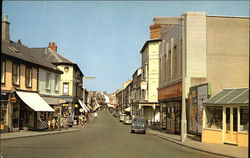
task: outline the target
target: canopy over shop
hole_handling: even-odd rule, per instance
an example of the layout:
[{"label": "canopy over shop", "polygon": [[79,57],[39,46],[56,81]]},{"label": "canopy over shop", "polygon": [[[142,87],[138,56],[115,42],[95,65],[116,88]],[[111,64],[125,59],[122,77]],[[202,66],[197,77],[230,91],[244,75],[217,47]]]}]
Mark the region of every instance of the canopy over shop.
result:
[{"label": "canopy over shop", "polygon": [[27,107],[23,106],[20,102],[20,107],[19,116],[20,120],[19,121],[19,128],[22,129],[25,127],[32,130],[41,129],[47,128],[47,120],[48,120],[50,116],[49,116],[51,112],[54,112],[54,109],[49,106],[48,104],[38,93],[32,92],[17,91],[16,93]]},{"label": "canopy over shop", "polygon": [[218,143],[222,144],[225,143],[234,144],[240,146],[248,146],[248,134],[249,118],[248,120],[249,112],[248,113],[249,105],[249,88],[239,88],[237,89],[225,89],[219,93],[209,99],[203,103],[204,108],[203,111],[203,121],[202,138],[202,142]]}]

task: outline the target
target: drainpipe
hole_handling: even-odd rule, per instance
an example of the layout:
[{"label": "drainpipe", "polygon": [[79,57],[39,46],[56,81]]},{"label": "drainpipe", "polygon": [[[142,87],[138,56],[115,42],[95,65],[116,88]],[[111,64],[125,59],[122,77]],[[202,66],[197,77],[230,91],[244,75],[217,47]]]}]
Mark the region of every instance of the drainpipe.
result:
[{"label": "drainpipe", "polygon": [[181,140],[183,143],[186,139],[187,135],[187,131],[186,127],[187,123],[186,118],[186,109],[185,90],[185,86],[186,70],[186,47],[185,26],[185,15],[183,14],[181,18],[181,28],[182,44],[182,105],[181,122]]}]

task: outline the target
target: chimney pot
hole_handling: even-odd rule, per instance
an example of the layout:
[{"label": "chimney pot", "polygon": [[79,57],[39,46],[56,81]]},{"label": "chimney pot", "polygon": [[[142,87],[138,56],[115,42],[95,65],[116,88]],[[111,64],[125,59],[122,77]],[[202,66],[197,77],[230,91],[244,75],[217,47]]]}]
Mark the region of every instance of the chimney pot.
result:
[{"label": "chimney pot", "polygon": [[49,42],[49,44],[48,48],[49,48],[55,51],[56,53],[57,51],[57,46],[55,42]]},{"label": "chimney pot", "polygon": [[4,15],[4,20],[2,20],[8,22],[8,15]]}]

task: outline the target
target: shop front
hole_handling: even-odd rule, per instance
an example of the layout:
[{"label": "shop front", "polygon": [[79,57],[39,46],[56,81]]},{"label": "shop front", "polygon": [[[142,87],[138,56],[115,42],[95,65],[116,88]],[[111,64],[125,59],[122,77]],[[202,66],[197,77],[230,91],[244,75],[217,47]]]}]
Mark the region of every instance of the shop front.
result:
[{"label": "shop front", "polygon": [[181,131],[181,114],[182,98],[181,100],[182,92],[182,83],[180,82],[163,88],[159,88],[158,91],[158,99],[160,103],[161,115],[161,128],[167,132],[170,133],[175,133],[179,134]]},{"label": "shop front", "polygon": [[[34,92],[16,91],[17,99],[16,103],[13,107],[13,116],[12,122],[13,128],[17,128],[20,130],[42,130],[47,128],[48,126],[48,120],[51,116],[54,111],[40,95]],[[16,106],[18,110],[14,110],[15,108]]]},{"label": "shop front", "polygon": [[11,93],[9,92],[3,92],[2,90],[1,94],[1,98],[0,113],[0,132],[8,132],[9,130],[10,125],[9,123],[10,117],[9,119],[10,105],[11,104],[10,101]]},{"label": "shop front", "polygon": [[203,103],[203,115],[202,138],[202,142],[223,144],[224,143],[229,144],[233,144],[235,145],[248,147],[248,140],[249,118],[249,88],[240,88],[238,89],[225,89],[219,93],[209,99]]}]

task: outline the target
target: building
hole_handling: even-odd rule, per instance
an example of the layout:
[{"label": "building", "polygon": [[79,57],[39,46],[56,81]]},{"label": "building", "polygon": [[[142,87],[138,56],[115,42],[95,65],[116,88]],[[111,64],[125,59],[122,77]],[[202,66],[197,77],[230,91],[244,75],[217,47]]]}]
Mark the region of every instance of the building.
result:
[{"label": "building", "polygon": [[[171,24],[164,33],[160,34],[162,41],[160,55],[160,76],[158,92],[158,97],[161,107],[161,112],[162,128],[169,132],[176,133],[183,133],[183,137],[186,130],[191,133],[202,134],[202,104],[206,98],[212,97],[225,88],[235,88],[248,87],[249,76],[249,17],[243,17],[215,16],[210,16],[203,12],[185,12],[181,17],[173,18],[154,18],[154,24]],[[199,95],[204,94],[203,100],[199,101],[195,97]],[[202,91],[196,94],[196,89],[200,89]]]},{"label": "building", "polygon": [[131,109],[132,117],[133,118],[134,118],[138,116],[139,116],[139,104],[141,100],[141,67],[137,69],[132,76],[132,82],[131,97],[132,111]]},{"label": "building", "polygon": [[220,144],[227,143],[236,145],[241,146],[248,147],[248,141],[249,119],[249,88],[237,88],[233,89],[224,89],[220,92],[207,100],[203,104],[203,115],[202,138],[202,142],[212,143],[216,143]]},{"label": "building", "polygon": [[83,103],[83,78],[84,76],[77,64],[72,62],[61,55],[57,52],[57,46],[55,42],[49,42],[49,43],[48,47],[42,48],[32,48],[32,49],[36,54],[36,55],[40,56],[44,58],[49,62],[56,66],[57,68],[63,72],[60,77],[61,81],[59,86],[61,90],[61,99],[59,100],[60,106],[58,106],[58,110],[61,111],[62,115],[70,115],[73,117],[79,114],[79,110],[85,107],[82,107]]},{"label": "building", "polygon": [[[46,125],[49,117],[54,111],[41,97],[38,93],[39,81],[39,70],[43,70],[49,73],[59,74],[63,73],[53,65],[46,62],[42,59],[38,59],[35,55],[33,51],[29,48],[23,45],[19,39],[18,42],[10,41],[9,28],[9,24],[7,16],[5,16],[2,22],[2,55],[1,64],[2,68],[1,77],[1,131],[5,132],[9,132],[23,130],[32,130],[43,129]],[[52,80],[48,80],[49,84],[53,82]]]},{"label": "building", "polygon": [[161,41],[161,39],[154,39],[146,41],[143,47],[140,52],[142,56],[142,63],[141,70],[142,72],[141,77],[141,81],[140,85],[141,89],[141,100],[139,104],[139,112],[141,116],[145,117],[145,118],[150,126],[152,124],[150,123],[160,122],[160,107],[158,101],[158,93],[157,89],[159,84],[159,53]]}]

